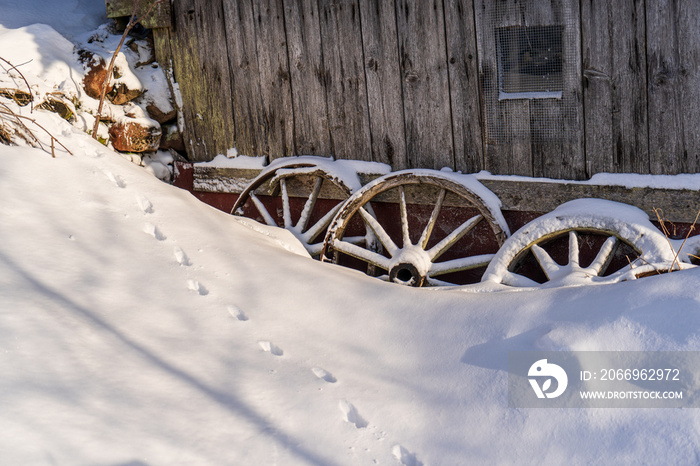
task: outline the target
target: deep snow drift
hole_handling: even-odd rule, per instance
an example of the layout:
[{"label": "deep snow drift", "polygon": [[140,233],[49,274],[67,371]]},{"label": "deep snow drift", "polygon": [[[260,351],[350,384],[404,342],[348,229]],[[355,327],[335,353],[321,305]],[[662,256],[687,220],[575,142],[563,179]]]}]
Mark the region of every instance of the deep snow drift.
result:
[{"label": "deep snow drift", "polygon": [[507,351],[518,350],[700,350],[700,271],[696,269],[611,285],[488,293],[412,289],[384,283],[349,270],[311,260],[290,233],[224,214],[196,201],[191,195],[166,184],[112,152],[52,114],[36,110],[36,117],[76,155],[58,151],[56,159],[41,150],[0,145],[0,243],[0,456],[5,464],[85,464],[98,465],[223,464],[406,465],[615,463],[696,464],[700,459],[700,414],[694,409],[509,409],[507,397]]}]

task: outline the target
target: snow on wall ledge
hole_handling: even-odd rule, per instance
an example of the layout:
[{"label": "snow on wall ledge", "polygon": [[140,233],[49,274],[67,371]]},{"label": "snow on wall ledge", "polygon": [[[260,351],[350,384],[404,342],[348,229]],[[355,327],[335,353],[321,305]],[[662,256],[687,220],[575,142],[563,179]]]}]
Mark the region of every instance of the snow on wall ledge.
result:
[{"label": "snow on wall ledge", "polygon": [[[600,198],[633,205],[645,211],[652,219],[656,219],[655,209],[660,209],[665,220],[691,224],[695,219],[700,208],[700,174],[662,175],[615,174],[599,174],[586,181],[575,181],[552,179],[494,175],[484,171],[472,175],[500,198],[504,210],[542,213],[551,211],[565,202],[580,198]],[[262,170],[263,158],[240,156],[231,158],[221,155],[211,162],[193,164],[193,185],[190,189],[203,192],[239,194]],[[333,163],[346,162],[348,168],[358,172],[363,183],[367,183],[390,170],[387,165],[369,162],[337,161]],[[445,169],[438,173],[452,171]],[[320,160],[329,160],[318,156]],[[286,159],[276,159],[280,162]]]}]

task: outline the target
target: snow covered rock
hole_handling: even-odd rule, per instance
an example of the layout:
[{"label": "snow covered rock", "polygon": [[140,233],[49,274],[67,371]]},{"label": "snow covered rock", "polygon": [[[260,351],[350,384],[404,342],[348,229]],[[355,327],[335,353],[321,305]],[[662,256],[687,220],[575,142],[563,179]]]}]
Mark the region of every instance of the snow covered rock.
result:
[{"label": "snow covered rock", "polygon": [[162,124],[173,121],[177,118],[177,112],[175,108],[168,84],[167,79],[163,70],[157,63],[152,63],[146,66],[134,66],[133,71],[143,85],[143,93],[139,101],[139,105],[143,107],[148,113],[150,117]]},{"label": "snow covered rock", "polygon": [[[120,52],[115,59],[111,77],[108,83],[106,96],[113,104],[122,105],[132,101],[141,95],[143,91],[143,87],[140,81],[132,71],[124,54]],[[82,50],[79,53],[86,70],[83,80],[83,87],[87,95],[95,99],[100,98],[103,83],[108,71],[108,62],[105,58],[90,51]]]},{"label": "snow covered rock", "polygon": [[[103,58],[90,52],[84,50],[79,52],[82,61],[87,69],[83,79],[83,87],[87,95],[95,99],[100,99],[101,91],[107,72],[107,64]],[[112,92],[113,86],[108,82],[107,92]]]},{"label": "snow covered rock", "polygon": [[156,122],[148,118],[140,117],[142,118],[124,117],[112,125],[109,130],[110,140],[114,148],[119,151],[126,152],[134,152],[138,153],[155,151],[159,148],[162,131],[160,125]]},{"label": "snow covered rock", "polygon": [[113,89],[106,95],[113,104],[120,105],[130,102],[138,97],[142,94],[143,90],[141,83],[131,70],[123,53],[120,52],[115,60],[114,70]]},{"label": "snow covered rock", "polygon": [[177,113],[175,109],[171,106],[165,110],[161,109],[158,104],[152,101],[149,101],[146,106],[146,110],[151,118],[162,124],[172,121],[177,117]]},{"label": "snow covered rock", "polygon": [[185,147],[183,138],[181,133],[180,133],[176,124],[167,124],[162,126],[162,132],[163,132],[160,143],[160,149],[166,150],[171,149],[180,152],[185,152],[186,148]]},{"label": "snow covered rock", "polygon": [[40,104],[37,107],[57,114],[66,121],[73,122],[75,119],[75,107],[59,94],[54,96],[50,96]]}]

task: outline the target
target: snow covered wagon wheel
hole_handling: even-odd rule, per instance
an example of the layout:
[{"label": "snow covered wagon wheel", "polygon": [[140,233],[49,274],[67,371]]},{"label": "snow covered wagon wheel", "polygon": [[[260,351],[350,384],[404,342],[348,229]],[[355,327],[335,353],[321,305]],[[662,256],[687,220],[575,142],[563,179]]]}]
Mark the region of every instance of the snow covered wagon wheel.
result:
[{"label": "snow covered wagon wheel", "polygon": [[[472,176],[426,170],[406,170],[389,174],[376,179],[351,196],[334,218],[325,240],[322,260],[343,263],[344,258],[353,261],[371,275],[380,275],[385,280],[409,286],[435,286],[460,284],[460,272],[484,268],[510,232],[500,210],[500,200]],[[376,243],[355,244],[347,238],[357,233],[373,234],[376,239]]]},{"label": "snow covered wagon wheel", "polygon": [[[257,219],[269,225],[282,227],[294,234],[312,256],[318,256],[322,249],[325,232],[333,217],[350,194],[361,186],[356,173],[339,168],[333,160],[311,156],[303,156],[278,159],[272,162],[243,190],[232,209],[231,214]],[[263,199],[260,189],[269,197]]]},{"label": "snow covered wagon wheel", "polygon": [[649,220],[646,213],[633,206],[600,199],[580,199],[565,203],[553,211],[526,224],[506,241],[486,270],[483,280],[516,287],[530,287],[539,286],[550,287],[619,282],[691,267],[692,265],[680,261],[669,241]]}]

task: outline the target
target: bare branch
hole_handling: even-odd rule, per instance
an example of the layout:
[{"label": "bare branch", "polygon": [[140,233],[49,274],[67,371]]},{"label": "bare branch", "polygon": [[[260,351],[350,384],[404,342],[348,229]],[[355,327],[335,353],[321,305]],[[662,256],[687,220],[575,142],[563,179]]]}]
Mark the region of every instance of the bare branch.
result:
[{"label": "bare branch", "polygon": [[36,144],[43,150],[48,152],[44,146],[33,133],[21,120],[27,120],[42,130],[50,137],[51,150],[51,154],[55,159],[55,143],[61,147],[72,156],[74,154],[46,129],[34,119],[26,116],[20,115],[14,112],[6,105],[0,103],[0,115],[10,116],[15,119],[15,122],[23,128],[31,137]]},{"label": "bare branch", "polygon": [[19,75],[22,79],[27,87],[30,98],[30,111],[33,112],[33,97],[32,93],[31,88],[27,80],[21,71],[17,67],[28,63],[32,60],[30,60],[19,65],[14,65],[10,62],[0,56],[0,60],[10,66],[10,70],[15,70]]}]

